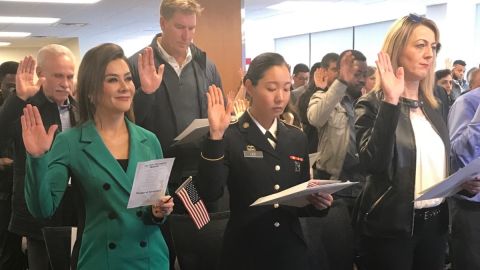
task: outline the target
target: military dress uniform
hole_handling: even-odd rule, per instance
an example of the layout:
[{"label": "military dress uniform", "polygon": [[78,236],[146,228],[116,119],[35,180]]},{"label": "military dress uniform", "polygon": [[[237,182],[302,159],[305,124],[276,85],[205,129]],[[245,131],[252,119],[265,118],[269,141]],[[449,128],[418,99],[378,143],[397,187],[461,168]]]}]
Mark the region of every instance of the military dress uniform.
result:
[{"label": "military dress uniform", "polygon": [[275,204],[273,205],[249,207],[253,202],[260,197],[272,194],[309,180],[309,169],[308,148],[306,136],[297,128],[277,120],[276,145],[272,146],[248,113],[244,113],[238,122],[232,123],[227,129],[222,140],[205,140],[200,160],[199,177],[195,180],[200,196],[207,201],[216,200],[222,196],[224,186],[227,185],[230,193],[230,218],[225,232],[220,265],[222,269],[310,269],[314,263],[309,253],[299,221],[298,216],[324,215],[326,211],[319,211],[311,205],[301,208],[292,207]]}]

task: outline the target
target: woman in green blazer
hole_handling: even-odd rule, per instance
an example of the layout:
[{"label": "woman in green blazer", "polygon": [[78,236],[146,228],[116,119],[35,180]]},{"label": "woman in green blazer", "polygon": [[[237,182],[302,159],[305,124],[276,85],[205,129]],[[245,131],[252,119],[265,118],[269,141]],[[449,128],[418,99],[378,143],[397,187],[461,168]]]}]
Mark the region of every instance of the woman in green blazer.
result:
[{"label": "woman in green blazer", "polygon": [[[126,209],[133,182],[137,162],[163,158],[159,142],[154,134],[132,123],[132,99],[134,95],[134,88],[127,61],[121,48],[114,44],[102,44],[86,53],[79,69],[78,78],[78,90],[81,124],[57,136],[51,147],[57,126],[51,126],[46,133],[37,109],[28,104],[22,117],[23,138],[28,155],[25,193],[28,208],[33,216],[44,218],[52,216],[61,200],[70,177],[83,202],[80,211],[79,229],[81,233],[77,269],[169,269],[168,250],[158,225],[173,210],[173,203],[168,201],[168,197],[162,197],[155,206]],[[35,62],[19,64],[24,66],[27,74]],[[148,60],[152,50],[147,50],[142,60]]]}]

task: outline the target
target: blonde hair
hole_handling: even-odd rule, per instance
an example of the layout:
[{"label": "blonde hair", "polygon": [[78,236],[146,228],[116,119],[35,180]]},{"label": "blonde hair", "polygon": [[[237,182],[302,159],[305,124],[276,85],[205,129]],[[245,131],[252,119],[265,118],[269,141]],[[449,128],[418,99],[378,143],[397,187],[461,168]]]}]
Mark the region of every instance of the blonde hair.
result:
[{"label": "blonde hair", "polygon": [[172,17],[174,13],[178,11],[184,13],[190,14],[193,13],[199,16],[203,9],[200,5],[196,0],[163,0],[160,6],[160,13],[161,17],[163,17],[168,20]]},{"label": "blonde hair", "polygon": [[[432,20],[416,15],[411,15],[398,19],[390,28],[385,38],[381,51],[389,54],[390,56],[393,70],[397,70],[399,66],[399,59],[404,50],[411,35],[416,28],[421,25],[425,26],[433,31],[435,36],[435,41],[439,43],[439,31],[436,25]],[[428,74],[424,79],[420,81],[420,90],[426,102],[427,102],[433,107],[438,107],[438,103],[434,95],[434,87],[435,75],[434,73],[436,61],[436,53],[433,57],[433,64]],[[377,80],[373,89],[380,90],[381,86],[381,80]],[[380,78],[377,69],[377,78]]]}]

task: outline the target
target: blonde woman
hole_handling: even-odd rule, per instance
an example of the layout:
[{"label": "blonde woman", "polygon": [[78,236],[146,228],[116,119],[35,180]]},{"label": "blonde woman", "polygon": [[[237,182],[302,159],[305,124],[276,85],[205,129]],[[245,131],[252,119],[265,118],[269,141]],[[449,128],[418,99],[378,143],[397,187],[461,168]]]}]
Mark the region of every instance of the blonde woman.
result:
[{"label": "blonde woman", "polygon": [[447,128],[438,110],[438,103],[433,94],[434,71],[436,55],[440,47],[438,29],[433,21],[411,14],[396,21],[387,34],[382,50],[378,55],[377,66],[379,76],[374,90],[361,98],[356,107],[356,120],[357,142],[361,161],[368,172],[367,181],[358,204],[356,219],[361,238],[360,250],[366,269],[373,270],[377,269],[402,270],[414,269],[431,270],[443,269],[448,221],[448,211],[443,198],[431,200],[414,202],[421,191],[443,180],[448,174],[448,157],[449,141]]}]

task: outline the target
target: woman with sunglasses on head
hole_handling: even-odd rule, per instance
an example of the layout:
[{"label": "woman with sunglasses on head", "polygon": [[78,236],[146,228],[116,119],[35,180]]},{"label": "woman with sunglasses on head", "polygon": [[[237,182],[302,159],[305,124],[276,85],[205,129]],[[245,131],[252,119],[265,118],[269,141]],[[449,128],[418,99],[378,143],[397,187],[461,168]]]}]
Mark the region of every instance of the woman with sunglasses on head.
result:
[{"label": "woman with sunglasses on head", "polygon": [[[60,202],[70,177],[77,193],[81,198],[79,213],[79,234],[74,252],[79,250],[77,263],[72,265],[73,269],[123,269],[128,270],[169,269],[168,249],[158,226],[173,209],[173,202],[169,202],[167,196],[161,197],[155,205],[146,207],[127,208],[136,168],[138,162],[162,158],[162,151],[155,135],[133,123],[132,101],[135,91],[127,60],[121,48],[114,44],[102,44],[88,51],[85,55],[79,68],[78,77],[78,90],[80,114],[80,124],[76,127],[59,134],[51,146],[57,126],[51,126],[46,132],[37,108],[28,104],[21,119],[24,144],[28,153],[25,195],[28,208],[34,217],[45,218],[52,216]],[[147,48],[143,57],[139,59],[142,67],[153,60],[152,48]],[[149,76],[141,68],[141,74]]]},{"label": "woman with sunglasses on head", "polygon": [[357,145],[359,149],[360,159],[368,172],[366,185],[358,202],[356,221],[360,234],[360,255],[367,270],[406,270],[410,269],[433,270],[443,269],[447,237],[448,211],[444,198],[420,201],[414,201],[422,191],[443,180],[448,174],[449,162],[448,158],[449,146],[448,130],[438,110],[439,105],[433,94],[434,71],[436,56],[440,47],[438,29],[433,21],[412,14],[396,21],[387,34],[382,50],[378,55],[377,65],[378,71],[377,82],[374,90],[360,99],[356,106],[356,119]]},{"label": "woman with sunglasses on head", "polygon": [[208,103],[208,114],[210,131],[202,151],[198,177],[196,183],[201,197],[208,202],[220,198],[226,184],[229,190],[231,215],[225,233],[219,269],[233,270],[238,269],[315,269],[307,248],[298,217],[314,215],[319,216],[325,214],[322,210],[329,207],[333,199],[330,194],[316,194],[305,197],[311,204],[299,208],[275,204],[266,206],[250,206],[257,198],[275,193],[309,180],[309,163],[306,137],[299,128],[284,123],[278,119],[289,102],[291,81],[287,64],[281,55],[274,53],[265,53],[256,57],[251,63],[244,80],[246,90],[251,98],[251,105],[237,122],[230,123],[231,104],[224,106],[224,100],[221,91],[215,87],[210,87],[207,95]]}]

